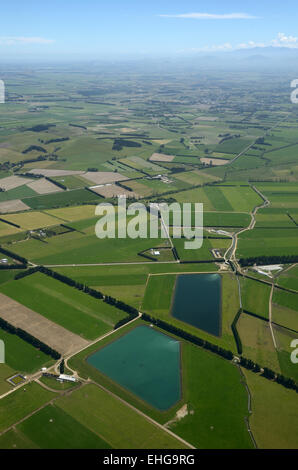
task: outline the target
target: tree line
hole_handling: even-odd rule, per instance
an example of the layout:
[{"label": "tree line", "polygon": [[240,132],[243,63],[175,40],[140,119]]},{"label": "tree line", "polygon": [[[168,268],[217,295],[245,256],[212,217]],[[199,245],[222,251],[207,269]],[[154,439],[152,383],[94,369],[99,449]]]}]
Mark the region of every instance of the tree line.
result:
[{"label": "tree line", "polygon": [[49,346],[33,336],[27,332],[20,328],[16,327],[0,317],[0,328],[1,328],[9,333],[14,334],[41,351],[50,356],[54,359],[57,360],[61,358],[61,354]]},{"label": "tree line", "polygon": [[[228,360],[232,360],[234,356],[233,352],[225,349],[191,334],[162,320],[152,317],[144,312],[142,315],[142,319],[174,335],[212,352]],[[282,385],[287,388],[292,389],[298,392],[298,385],[294,380],[265,367],[261,369],[261,366],[250,359],[240,356],[240,362],[241,366],[256,373],[260,373],[262,370],[262,376],[270,380],[272,380]]]},{"label": "tree line", "polygon": [[97,299],[101,300],[114,307],[125,312],[128,316],[115,324],[114,329],[116,329],[132,320],[134,318],[138,317],[138,310],[131,306],[110,296],[107,296],[96,290],[86,285],[87,284],[80,283],[68,277],[50,269],[43,266],[37,266],[16,274],[14,278],[16,280],[32,275],[36,272],[40,272],[59,281],[79,290]]},{"label": "tree line", "polygon": [[293,264],[298,262],[298,254],[294,255],[266,256],[260,256],[244,258],[240,258],[239,260],[239,264],[243,267],[251,266],[256,265],[262,265],[283,264]]}]

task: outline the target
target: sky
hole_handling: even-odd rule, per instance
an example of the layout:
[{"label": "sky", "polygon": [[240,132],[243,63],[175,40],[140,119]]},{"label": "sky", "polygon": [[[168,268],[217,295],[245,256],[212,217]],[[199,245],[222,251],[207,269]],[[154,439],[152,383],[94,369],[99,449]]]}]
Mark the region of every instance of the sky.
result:
[{"label": "sky", "polygon": [[0,61],[11,60],[92,60],[134,57],[146,57],[183,56],[199,52],[228,51],[240,48],[262,47],[266,46],[298,48],[298,0],[285,0],[281,2],[272,0],[252,0],[248,1],[224,0],[210,0],[204,2],[199,0],[67,0],[12,0],[1,3]]}]

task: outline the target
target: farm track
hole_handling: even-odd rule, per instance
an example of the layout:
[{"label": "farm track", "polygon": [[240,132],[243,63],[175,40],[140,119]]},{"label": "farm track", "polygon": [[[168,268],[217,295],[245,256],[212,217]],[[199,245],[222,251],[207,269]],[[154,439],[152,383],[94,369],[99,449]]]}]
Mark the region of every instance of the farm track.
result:
[{"label": "farm track", "polygon": [[238,242],[238,236],[242,233],[254,229],[256,222],[256,215],[259,209],[267,207],[270,205],[270,201],[254,186],[251,186],[254,191],[262,198],[264,202],[260,205],[256,206],[250,214],[251,218],[250,224],[245,228],[241,229],[240,231],[236,232],[232,235],[232,244],[225,253],[224,258],[226,262],[232,262],[236,267],[236,271],[242,273],[241,268],[240,268],[236,259],[236,254]]}]

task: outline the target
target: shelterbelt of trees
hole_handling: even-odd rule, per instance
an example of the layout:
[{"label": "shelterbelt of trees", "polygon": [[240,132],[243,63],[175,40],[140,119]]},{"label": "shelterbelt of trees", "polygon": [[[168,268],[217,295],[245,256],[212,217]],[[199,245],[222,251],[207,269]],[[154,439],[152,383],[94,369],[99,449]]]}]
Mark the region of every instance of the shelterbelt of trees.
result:
[{"label": "shelterbelt of trees", "polygon": [[[144,313],[142,315],[142,319],[158,327],[183,339],[212,352],[228,360],[231,360],[235,358],[233,352],[222,348],[187,332],[168,323]],[[284,387],[298,391],[298,384],[292,379],[284,376],[268,368],[261,366],[250,359],[240,356],[240,365],[256,373],[262,373],[262,376],[270,380],[272,380],[284,386]]]}]

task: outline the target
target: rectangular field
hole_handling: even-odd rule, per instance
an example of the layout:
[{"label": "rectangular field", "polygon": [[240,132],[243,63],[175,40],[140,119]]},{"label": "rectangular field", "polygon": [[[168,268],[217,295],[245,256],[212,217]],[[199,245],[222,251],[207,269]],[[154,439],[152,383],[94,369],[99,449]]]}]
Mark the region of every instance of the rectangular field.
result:
[{"label": "rectangular field", "polygon": [[27,307],[39,313],[44,317],[66,329],[86,339],[94,339],[102,335],[113,328],[114,324],[127,315],[125,313],[109,305],[101,300],[92,297],[53,278],[40,273],[36,273],[17,281],[13,281],[1,286],[1,291]]}]

